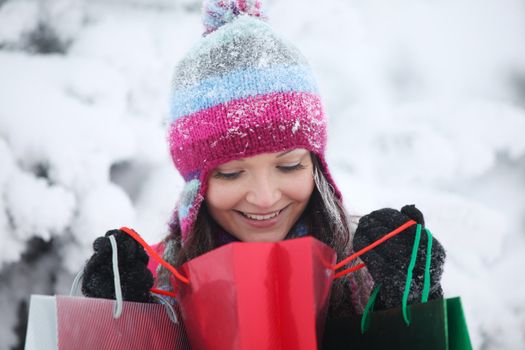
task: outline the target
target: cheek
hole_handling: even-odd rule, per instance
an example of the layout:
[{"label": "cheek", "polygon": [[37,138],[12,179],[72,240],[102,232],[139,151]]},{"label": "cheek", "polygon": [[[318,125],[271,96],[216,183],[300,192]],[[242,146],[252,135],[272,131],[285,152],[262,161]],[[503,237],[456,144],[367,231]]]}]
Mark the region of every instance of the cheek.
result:
[{"label": "cheek", "polygon": [[291,198],[299,202],[305,201],[309,200],[313,191],[315,185],[312,174],[308,172],[306,172],[295,178],[287,181],[286,191],[286,195]]},{"label": "cheek", "polygon": [[222,210],[227,210],[233,208],[240,200],[242,196],[239,190],[239,186],[229,186],[211,178],[208,183],[208,187],[207,192],[205,198],[207,205],[211,208]]}]

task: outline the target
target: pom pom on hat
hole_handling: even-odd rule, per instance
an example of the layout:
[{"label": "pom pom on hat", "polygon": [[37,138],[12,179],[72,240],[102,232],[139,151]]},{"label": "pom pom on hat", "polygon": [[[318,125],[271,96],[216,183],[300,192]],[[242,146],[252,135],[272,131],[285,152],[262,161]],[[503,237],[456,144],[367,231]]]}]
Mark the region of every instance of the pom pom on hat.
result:
[{"label": "pom pom on hat", "polygon": [[204,36],[211,33],[225,24],[233,21],[238,16],[242,14],[265,19],[262,9],[262,5],[261,0],[204,0],[203,9],[202,21],[205,28]]}]

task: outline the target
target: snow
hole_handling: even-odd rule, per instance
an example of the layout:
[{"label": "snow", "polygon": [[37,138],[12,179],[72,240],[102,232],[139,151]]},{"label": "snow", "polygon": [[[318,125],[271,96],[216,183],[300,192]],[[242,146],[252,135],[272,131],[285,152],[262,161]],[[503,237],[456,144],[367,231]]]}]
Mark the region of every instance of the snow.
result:
[{"label": "snow", "polygon": [[[448,258],[443,280],[446,296],[461,296],[475,349],[521,349],[525,347],[525,259],[525,90],[519,82],[525,80],[525,7],[520,0],[473,0],[425,2],[402,0],[339,1],[288,0],[267,2],[267,13],[271,27],[298,46],[311,64],[318,81],[329,119],[328,162],[350,213],[360,215],[379,208],[415,203],[425,214],[427,225],[447,250]],[[41,5],[31,0],[8,0],[0,5],[0,262],[2,324],[0,348],[10,349],[18,341],[12,330],[17,319],[17,304],[33,293],[67,293],[73,275],[90,255],[92,240],[113,228],[132,226],[151,244],[162,238],[183,183],[169,159],[166,130],[169,110],[169,89],[173,67],[202,34],[198,1],[187,0],[175,4],[165,0],[93,2],[50,0]],[[37,54],[26,39],[40,21],[52,24],[61,41],[68,42],[66,54]],[[30,274],[25,272],[29,265],[28,241],[32,236],[54,244],[51,255]]]},{"label": "snow", "polygon": [[11,1],[2,5],[0,12],[0,41],[5,45],[9,44],[13,46],[20,40],[28,29],[33,27],[38,22],[38,4],[33,1]]}]

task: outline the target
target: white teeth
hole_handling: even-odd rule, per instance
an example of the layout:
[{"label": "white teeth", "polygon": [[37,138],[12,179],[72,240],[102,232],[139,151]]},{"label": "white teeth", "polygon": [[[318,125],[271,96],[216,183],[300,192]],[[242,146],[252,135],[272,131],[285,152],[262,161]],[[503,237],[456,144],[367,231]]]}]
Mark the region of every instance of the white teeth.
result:
[{"label": "white teeth", "polygon": [[257,215],[245,213],[241,213],[245,216],[250,219],[255,220],[261,221],[264,220],[268,220],[273,218],[277,216],[280,212],[281,211],[278,211],[271,214],[265,215]]}]

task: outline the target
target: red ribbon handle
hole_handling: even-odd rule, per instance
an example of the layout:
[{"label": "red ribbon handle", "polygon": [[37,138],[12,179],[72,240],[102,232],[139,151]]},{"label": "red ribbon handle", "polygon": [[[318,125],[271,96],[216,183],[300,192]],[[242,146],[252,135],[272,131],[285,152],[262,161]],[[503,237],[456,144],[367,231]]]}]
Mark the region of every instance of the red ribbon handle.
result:
[{"label": "red ribbon handle", "polygon": [[[353,260],[366,253],[387,240],[393,237],[414,225],[418,223],[413,220],[409,220],[404,224],[377,240],[341,261],[332,267],[334,271],[339,269]],[[362,263],[339,272],[334,275],[334,278],[338,278],[355,271],[365,267],[365,263]]]},{"label": "red ribbon handle", "polygon": [[[409,220],[404,224],[357,252],[344,259],[332,267],[334,271],[339,269],[353,260],[373,249],[387,240],[406,230],[408,228],[418,223],[413,220]],[[189,279],[181,274],[170,264],[164,260],[144,241],[140,235],[133,230],[126,227],[121,227],[120,230],[128,234],[140,244],[142,245],[149,255],[171,272],[178,279],[185,284],[189,284]],[[338,278],[365,267],[365,263],[362,263],[339,272],[334,275],[334,278]],[[173,293],[156,289],[152,289],[152,292],[166,295],[173,296]]]},{"label": "red ribbon handle", "polygon": [[[128,234],[134,239],[141,245],[142,245],[149,255],[171,272],[172,272],[175,277],[185,284],[189,284],[189,279],[181,274],[170,264],[164,260],[144,241],[140,235],[133,230],[129,228],[125,227],[121,227],[120,230]],[[164,293],[158,293],[161,294],[166,294]]]}]

